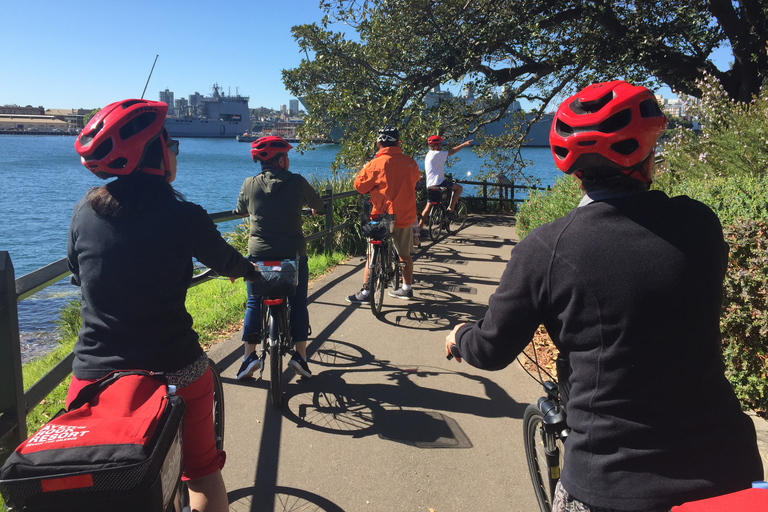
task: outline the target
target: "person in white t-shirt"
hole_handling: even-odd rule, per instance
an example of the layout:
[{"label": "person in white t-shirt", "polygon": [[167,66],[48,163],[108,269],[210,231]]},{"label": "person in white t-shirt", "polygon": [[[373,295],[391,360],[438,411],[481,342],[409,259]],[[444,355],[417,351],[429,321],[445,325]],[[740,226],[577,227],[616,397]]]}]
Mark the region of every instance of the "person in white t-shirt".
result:
[{"label": "person in white t-shirt", "polygon": [[449,150],[442,150],[442,144],[444,139],[438,135],[431,135],[427,140],[430,149],[426,155],[425,160],[425,169],[428,191],[428,200],[421,216],[420,226],[423,226],[424,219],[427,219],[431,208],[431,202],[440,200],[441,193],[429,189],[432,187],[442,187],[452,189],[452,196],[448,211],[452,212],[456,204],[463,189],[460,185],[449,180],[445,179],[444,168],[444,164],[448,157],[459,151],[463,148],[469,146],[472,140],[468,140]]}]

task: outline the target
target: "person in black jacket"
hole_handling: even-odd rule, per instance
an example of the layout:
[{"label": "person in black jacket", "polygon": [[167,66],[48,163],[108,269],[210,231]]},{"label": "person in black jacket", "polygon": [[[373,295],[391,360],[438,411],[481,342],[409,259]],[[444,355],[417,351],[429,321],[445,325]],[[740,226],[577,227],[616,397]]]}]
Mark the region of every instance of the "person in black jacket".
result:
[{"label": "person in black jacket", "polygon": [[73,376],[67,399],[68,405],[83,386],[117,370],[139,369],[162,373],[186,403],[183,438],[184,466],[183,480],[187,480],[192,509],[207,512],[228,510],[228,500],[221,472],[226,454],[216,449],[212,417],[213,383],[207,358],[192,327],[194,321],[185,308],[186,291],[192,280],[194,258],[225,276],[255,281],[261,278],[254,266],[224,240],[203,208],[187,201],[170,186],[176,175],[179,142],[171,139],[164,127],[167,104],[145,100],[125,100],[105,106],[89,122],[78,136],[75,146],[84,166],[102,179],[118,177],[101,187],[91,189],[75,207],[70,226],[66,259],[74,282],[82,288],[81,326],[74,350]]},{"label": "person in black jacket", "polygon": [[743,489],[764,476],[753,426],[724,375],[719,321],[728,250],[717,215],[704,204],[684,196],[670,198],[660,191],[651,191],[656,140],[667,124],[651,91],[620,81],[591,85],[565,101],[558,110],[549,135],[556,166],[581,180],[584,196],[579,206],[566,216],[537,228],[516,245],[484,317],[475,323],[457,325],[446,339],[447,354],[454,343],[463,360],[479,368],[497,370],[506,367],[523,349],[542,323],[562,355],[570,360],[568,422],[571,432],[565,443],[565,459],[553,506],[554,511],[667,511],[674,505]]}]

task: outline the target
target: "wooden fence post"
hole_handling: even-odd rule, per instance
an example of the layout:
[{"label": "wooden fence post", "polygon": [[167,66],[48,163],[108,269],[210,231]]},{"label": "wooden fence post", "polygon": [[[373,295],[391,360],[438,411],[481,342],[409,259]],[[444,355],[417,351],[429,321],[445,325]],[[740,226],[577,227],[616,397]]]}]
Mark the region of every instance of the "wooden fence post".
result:
[{"label": "wooden fence post", "polygon": [[0,411],[8,412],[8,417],[2,418],[3,423],[15,423],[16,427],[11,432],[3,441],[3,454],[6,447],[13,449],[27,437],[26,418],[26,408],[23,385],[18,322],[17,296],[15,284],[15,275],[9,252],[0,250]]},{"label": "wooden fence post", "polygon": [[325,254],[329,256],[332,252],[333,233],[332,235],[334,217],[333,212],[333,189],[331,183],[326,183],[325,195],[330,196],[326,200],[325,229],[332,233],[325,237]]},{"label": "wooden fence post", "polygon": [[487,178],[483,178],[483,211],[487,212],[488,211],[487,188],[488,185]]}]

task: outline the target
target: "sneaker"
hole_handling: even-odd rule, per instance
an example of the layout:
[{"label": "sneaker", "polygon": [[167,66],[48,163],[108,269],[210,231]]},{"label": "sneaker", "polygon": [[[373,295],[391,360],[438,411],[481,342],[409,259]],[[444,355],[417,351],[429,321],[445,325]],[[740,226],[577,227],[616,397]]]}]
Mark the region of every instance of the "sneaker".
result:
[{"label": "sneaker", "polygon": [[258,356],[254,350],[247,358],[245,358],[241,366],[236,375],[236,379],[239,380],[246,378],[250,378],[257,369],[261,371],[261,361]]},{"label": "sneaker", "polygon": [[307,363],[301,355],[296,351],[287,365],[304,377],[311,378],[312,374],[309,368]]},{"label": "sneaker", "polygon": [[393,291],[389,291],[389,296],[396,298],[408,300],[413,298],[413,289],[406,290],[402,288]]},{"label": "sneaker", "polygon": [[354,304],[370,304],[370,294],[366,295],[363,295],[363,289],[355,294],[346,297],[347,301]]}]

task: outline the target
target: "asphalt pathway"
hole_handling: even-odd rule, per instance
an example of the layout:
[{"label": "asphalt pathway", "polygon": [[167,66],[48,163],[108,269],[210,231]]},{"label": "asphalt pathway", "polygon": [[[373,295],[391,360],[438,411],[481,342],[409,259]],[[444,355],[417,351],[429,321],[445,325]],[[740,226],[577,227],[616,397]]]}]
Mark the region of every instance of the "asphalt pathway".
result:
[{"label": "asphalt pathway", "polygon": [[312,335],[308,349],[313,379],[298,379],[293,370],[285,369],[283,406],[274,409],[268,397],[268,369],[263,380],[236,381],[235,376],[243,355],[240,334],[211,348],[209,354],[223,372],[226,415],[225,446],[228,456],[224,474],[232,511],[315,511],[338,512],[420,511],[439,512],[494,511],[530,512],[537,510],[523,449],[522,418],[525,407],[541,395],[541,387],[515,363],[500,372],[487,372],[444,358],[444,337],[455,324],[482,316],[517,240],[511,216],[472,216],[463,230],[436,243],[425,241],[415,252],[414,300],[406,301],[385,296],[382,313],[377,320],[366,305],[350,305],[344,298],[360,289],[364,258],[356,257],[310,285],[309,295]]}]

